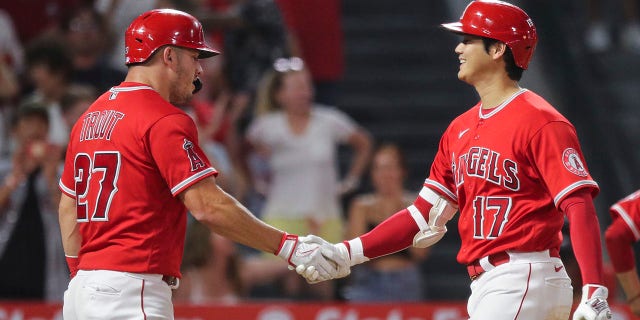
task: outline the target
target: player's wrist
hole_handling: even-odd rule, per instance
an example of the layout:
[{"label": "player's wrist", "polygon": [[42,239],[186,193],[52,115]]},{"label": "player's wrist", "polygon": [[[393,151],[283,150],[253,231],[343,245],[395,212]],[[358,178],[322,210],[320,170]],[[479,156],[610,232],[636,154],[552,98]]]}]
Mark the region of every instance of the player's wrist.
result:
[{"label": "player's wrist", "polygon": [[365,262],[370,259],[364,255],[363,248],[362,240],[358,237],[348,241],[344,241],[335,245],[338,250],[343,256],[343,257],[349,261],[350,266],[353,266]]},{"label": "player's wrist", "polygon": [[79,260],[77,256],[73,256],[65,255],[65,257],[69,270],[70,274],[70,278],[72,278],[76,276],[78,270]]},{"label": "player's wrist", "polygon": [[278,249],[274,254],[288,262],[289,264],[293,265],[291,262],[291,257],[294,251],[299,240],[298,235],[288,233],[284,232],[281,239]]},{"label": "player's wrist", "polygon": [[608,290],[605,286],[598,284],[584,284],[583,288],[582,289],[582,300],[585,301],[594,298],[599,298],[607,300],[608,296]]}]

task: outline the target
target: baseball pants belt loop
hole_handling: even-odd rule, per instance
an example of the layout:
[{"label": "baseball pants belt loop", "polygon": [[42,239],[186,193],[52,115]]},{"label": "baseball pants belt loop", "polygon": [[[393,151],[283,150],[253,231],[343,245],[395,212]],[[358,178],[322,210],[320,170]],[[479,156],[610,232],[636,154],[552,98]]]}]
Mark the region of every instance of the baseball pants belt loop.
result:
[{"label": "baseball pants belt loop", "polygon": [[467,269],[469,276],[472,281],[476,279],[485,272],[489,271],[498,266],[510,261],[510,255],[505,251],[484,257],[475,261],[468,265],[467,264]]},{"label": "baseball pants belt loop", "polygon": [[180,279],[174,276],[163,275],[162,280],[163,281],[173,290],[178,289],[180,284]]}]

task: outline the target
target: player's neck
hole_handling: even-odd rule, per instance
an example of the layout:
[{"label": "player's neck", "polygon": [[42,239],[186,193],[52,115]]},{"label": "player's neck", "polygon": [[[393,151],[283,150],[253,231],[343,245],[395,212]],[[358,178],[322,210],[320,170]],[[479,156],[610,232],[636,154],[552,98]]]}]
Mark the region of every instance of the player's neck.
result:
[{"label": "player's neck", "polygon": [[129,68],[127,75],[124,81],[127,82],[134,82],[138,83],[145,84],[151,87],[161,95],[165,100],[169,101],[169,89],[167,85],[168,81],[159,81],[155,79],[164,79],[164,75],[160,76],[156,75],[157,70],[149,66],[140,65],[138,66],[133,66]]},{"label": "player's neck", "polygon": [[490,109],[494,108],[502,103],[506,100],[522,89],[518,84],[518,82],[510,80],[508,81],[503,81],[493,82],[488,85],[480,87],[475,87],[480,97],[483,109]]}]

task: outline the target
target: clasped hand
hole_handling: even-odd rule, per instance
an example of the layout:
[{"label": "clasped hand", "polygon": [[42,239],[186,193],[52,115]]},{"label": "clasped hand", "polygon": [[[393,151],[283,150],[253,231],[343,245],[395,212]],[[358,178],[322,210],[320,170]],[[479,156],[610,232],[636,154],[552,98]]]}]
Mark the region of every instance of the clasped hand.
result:
[{"label": "clasped hand", "polygon": [[296,242],[292,243],[295,247],[291,251],[290,256],[286,259],[290,264],[289,268],[296,271],[300,275],[305,278],[308,283],[316,283],[332,279],[344,277],[350,274],[350,265],[348,251],[341,251],[337,245],[334,245],[315,235],[310,235],[302,237],[297,237]]}]

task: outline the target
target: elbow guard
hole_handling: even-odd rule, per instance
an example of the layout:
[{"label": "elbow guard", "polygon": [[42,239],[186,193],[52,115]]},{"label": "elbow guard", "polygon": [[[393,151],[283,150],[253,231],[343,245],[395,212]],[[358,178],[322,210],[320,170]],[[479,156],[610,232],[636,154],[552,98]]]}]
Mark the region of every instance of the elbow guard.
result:
[{"label": "elbow guard", "polygon": [[[427,187],[423,187],[419,195],[419,200],[423,200],[429,203],[422,206],[421,210],[417,207],[415,203],[407,208],[420,230],[414,237],[413,243],[413,247],[424,248],[431,246],[439,241],[443,237],[447,230],[445,223],[452,219],[458,209],[457,205],[452,204],[442,197]],[[428,210],[429,222],[426,221],[423,212]],[[415,201],[417,203],[424,201]]]}]

